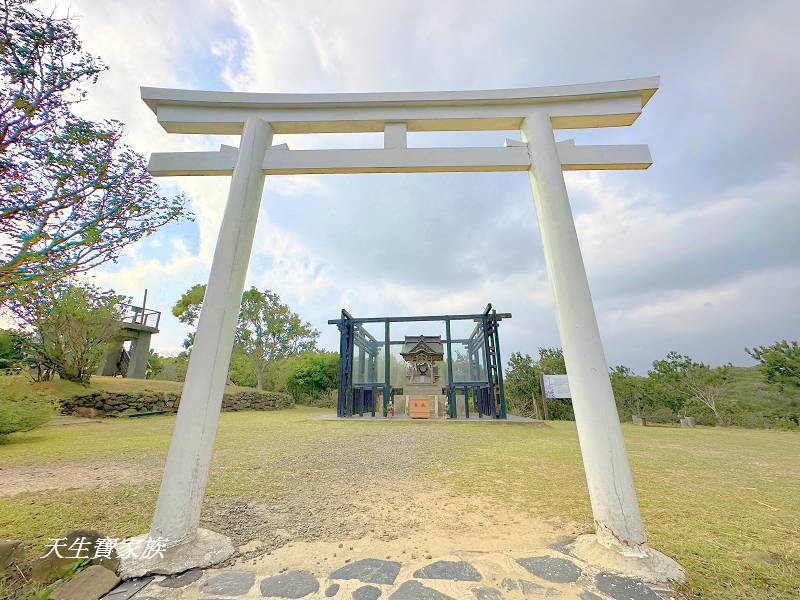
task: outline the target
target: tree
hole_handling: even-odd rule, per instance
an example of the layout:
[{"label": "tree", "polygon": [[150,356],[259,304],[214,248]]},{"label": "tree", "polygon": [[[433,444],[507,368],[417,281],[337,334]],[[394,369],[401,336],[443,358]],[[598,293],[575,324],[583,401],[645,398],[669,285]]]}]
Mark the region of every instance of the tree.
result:
[{"label": "tree", "polygon": [[7,369],[14,368],[21,364],[24,358],[23,350],[24,336],[21,336],[19,332],[11,330],[0,330],[0,369]]},{"label": "tree", "polygon": [[788,385],[800,389],[800,345],[795,341],[790,342],[783,340],[768,346],[760,346],[745,350],[748,354],[760,363],[759,367],[767,382],[782,385]]},{"label": "tree", "polygon": [[723,365],[719,367],[712,368],[703,363],[695,361],[688,356],[672,351],[667,354],[665,359],[654,361],[650,376],[661,383],[660,391],[665,392],[670,388],[678,394],[673,393],[669,399],[670,406],[675,408],[676,413],[683,411],[687,401],[695,400],[710,409],[719,425],[726,424],[725,415],[721,409],[720,402],[723,398],[730,379],[730,365]]},{"label": "tree", "polygon": [[[305,323],[289,307],[281,302],[278,295],[268,290],[261,291],[253,287],[243,293],[236,334],[234,353],[241,352],[252,365],[255,375],[257,389],[264,389],[266,372],[269,366],[283,359],[316,349],[316,341],[320,334],[309,323]],[[171,311],[182,322],[192,325],[197,324],[205,291],[205,285],[199,284],[189,289],[180,298]],[[194,334],[190,332],[186,344],[188,348],[193,342]]]},{"label": "tree", "polygon": [[642,415],[648,399],[648,393],[647,378],[637,377],[627,366],[620,365],[610,369],[610,379],[619,415],[621,420],[627,420],[633,415]]},{"label": "tree", "polygon": [[[196,324],[199,317],[206,288],[206,284],[196,284],[183,293],[172,309],[172,314],[179,319],[180,322],[194,326]],[[184,346],[189,347],[192,345],[193,337],[184,342]]]},{"label": "tree", "polygon": [[508,366],[504,374],[504,385],[508,411],[520,415],[535,415],[536,412],[533,407],[534,398],[541,398],[538,366],[529,354],[512,353],[509,358]]},{"label": "tree", "polygon": [[162,195],[146,168],[145,158],[123,143],[123,125],[114,119],[95,122],[74,115],[72,107],[86,97],[85,85],[94,83],[106,68],[99,59],[83,51],[72,18],[55,18],[32,7],[30,0],[3,0],[0,12],[0,235],[4,241],[0,250],[0,304],[11,295],[23,295],[29,287],[38,289],[118,258],[124,247],[164,226],[187,215],[184,196],[169,197]]},{"label": "tree", "polygon": [[20,320],[27,334],[24,345],[34,364],[39,365],[45,373],[55,372],[63,379],[84,384],[88,383],[91,376],[97,370],[110,342],[119,335],[118,306],[127,299],[110,291],[103,291],[91,285],[77,285],[61,284],[39,292],[36,297],[29,297],[23,301],[16,299],[11,300],[12,311]]},{"label": "tree", "polygon": [[[562,348],[539,348],[539,356],[536,361],[530,355],[517,353],[512,354],[509,360],[509,366],[504,376],[507,402],[509,409],[517,414],[528,415],[535,414],[533,408],[533,396],[538,401],[542,401],[541,374],[566,374]],[[553,419],[559,419],[570,420],[574,419],[570,401],[562,399],[546,399],[548,416]]]},{"label": "tree", "polygon": [[146,379],[157,379],[166,366],[166,357],[160,355],[154,350],[150,348],[147,365]]},{"label": "tree", "polygon": [[266,366],[278,360],[315,349],[319,333],[308,323],[303,323],[298,315],[291,311],[289,307],[281,302],[278,295],[268,290],[262,292],[253,287],[244,292],[236,335],[236,343],[251,361],[255,370],[258,389],[263,389],[264,373]]}]

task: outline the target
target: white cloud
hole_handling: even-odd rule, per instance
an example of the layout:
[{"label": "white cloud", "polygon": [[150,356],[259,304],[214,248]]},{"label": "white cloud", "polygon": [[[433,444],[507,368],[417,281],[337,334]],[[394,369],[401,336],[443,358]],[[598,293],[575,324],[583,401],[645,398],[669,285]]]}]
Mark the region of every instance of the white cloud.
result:
[{"label": "white cloud", "polygon": [[[609,3],[596,12],[578,3],[550,4],[547,11],[530,2],[497,2],[489,12],[482,2],[354,2],[233,0],[224,7],[212,1],[140,2],[73,0],[87,49],[101,55],[111,68],[92,89],[84,109],[92,118],[117,117],[127,122],[130,142],[140,151],[213,149],[229,139],[165,134],[139,97],[138,85],[289,92],[488,88],[574,82],[663,74],[663,86],[634,128],[580,132],[575,136],[596,143],[651,142],[657,162],[647,173],[572,173],[567,176],[579,233],[610,360],[640,367],[668,348],[695,350],[707,361],[734,360],[740,346],[769,341],[759,335],[785,337],[800,329],[797,313],[786,305],[796,294],[798,195],[797,147],[791,146],[800,126],[794,114],[800,86],[785,75],[800,49],[793,41],[799,12],[795,3],[774,3],[768,7],[693,5],[690,19],[682,8]],[[336,347],[335,334],[324,322],[345,306],[360,314],[474,312],[488,301],[516,316],[503,326],[505,354],[557,343],[549,287],[543,272],[527,181],[520,176],[387,176],[378,180],[312,176],[268,178],[248,282],[273,289],[325,333],[326,344]],[[181,291],[206,278],[227,194],[228,178],[178,178],[164,183],[189,194],[198,224],[181,232],[185,245],[161,235],[129,249],[124,261],[97,274],[106,282],[135,292],[156,281],[161,289],[154,299],[165,312]],[[376,145],[376,136],[277,137],[294,148]],[[182,338],[184,327],[167,319],[155,347],[166,352]]]}]

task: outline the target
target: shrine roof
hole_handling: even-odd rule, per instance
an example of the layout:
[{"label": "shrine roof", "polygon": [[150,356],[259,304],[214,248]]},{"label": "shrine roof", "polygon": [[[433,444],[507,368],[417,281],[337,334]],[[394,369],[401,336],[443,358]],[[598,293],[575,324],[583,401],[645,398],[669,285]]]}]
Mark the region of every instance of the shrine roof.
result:
[{"label": "shrine roof", "polygon": [[441,336],[405,336],[405,343],[401,352],[401,356],[418,354],[423,352],[427,354],[443,355],[443,345]]}]

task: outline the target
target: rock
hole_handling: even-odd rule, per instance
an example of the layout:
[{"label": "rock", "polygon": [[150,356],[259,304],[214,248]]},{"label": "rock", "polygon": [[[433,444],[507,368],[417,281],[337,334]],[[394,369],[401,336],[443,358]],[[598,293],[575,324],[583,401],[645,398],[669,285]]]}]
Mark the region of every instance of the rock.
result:
[{"label": "rock", "polygon": [[[45,548],[40,556],[31,562],[31,575],[34,581],[42,583],[50,583],[62,577],[76,561],[94,557],[96,550],[97,540],[106,536],[94,530],[79,530],[70,531],[59,539],[58,546],[58,552],[51,552],[49,548]],[[82,537],[85,544],[79,543]]]},{"label": "rock", "polygon": [[102,415],[101,411],[97,410],[96,408],[85,406],[79,406],[72,412],[77,416],[85,418],[96,418]]},{"label": "rock", "polygon": [[338,592],[340,588],[340,584],[334,583],[327,587],[324,593],[326,597],[331,597],[335,596]]},{"label": "rock", "polygon": [[0,540],[0,572],[12,564],[20,561],[22,557],[22,549],[19,541],[17,540],[4,539],[6,540]]},{"label": "rock", "polygon": [[401,566],[400,562],[375,559],[362,559],[346,565],[330,574],[330,579],[356,579],[364,583],[383,584],[393,584],[400,570]]},{"label": "rock", "polygon": [[539,556],[517,559],[517,563],[535,576],[548,581],[556,583],[568,583],[575,582],[581,576],[582,572],[580,568],[571,561],[561,558],[546,556]]},{"label": "rock", "polygon": [[547,597],[560,596],[560,594],[557,590],[545,587],[536,583],[521,579],[519,581],[521,592],[527,597],[530,596]]},{"label": "rock", "polygon": [[516,580],[509,578],[504,578],[501,583],[502,587],[506,589],[507,590],[513,590],[518,588],[518,584]]},{"label": "rock", "polygon": [[261,595],[265,597],[294,599],[304,597],[319,590],[319,583],[315,577],[308,571],[294,570],[264,579],[260,585]]},{"label": "rock", "polygon": [[208,579],[201,587],[201,592],[221,596],[238,596],[246,594],[253,586],[255,582],[255,573],[250,571],[224,571]]},{"label": "rock", "polygon": [[183,588],[199,580],[202,576],[202,570],[198,569],[192,569],[183,573],[167,577],[159,582],[157,585],[166,588]]},{"label": "rock", "polygon": [[500,591],[494,588],[488,587],[481,587],[477,588],[473,588],[472,591],[475,596],[476,600],[502,600],[503,597]]},{"label": "rock", "polygon": [[571,556],[571,552],[569,548],[571,544],[575,543],[575,538],[573,537],[571,538],[565,538],[561,540],[550,545],[549,548],[556,551],[566,555]]},{"label": "rock", "polygon": [[[130,600],[135,594],[143,589],[153,581],[154,577],[149,577],[135,578],[123,582],[106,595],[102,600]],[[143,600],[138,597],[137,600]]]},{"label": "rock", "polygon": [[616,600],[660,600],[660,596],[652,590],[639,579],[629,578],[606,572],[597,575],[595,579],[595,583],[598,590]]},{"label": "rock", "polygon": [[603,600],[601,597],[588,590],[585,590],[579,594],[579,599],[582,600]]},{"label": "rock", "polygon": [[390,597],[390,600],[456,600],[451,597],[441,593],[434,589],[425,586],[418,582],[413,580],[405,581]]},{"label": "rock", "polygon": [[446,561],[442,560],[430,564],[414,572],[413,576],[417,578],[428,579],[441,579],[457,581],[481,581],[482,577],[478,571],[470,564],[464,561]]},{"label": "rock", "polygon": [[[157,553],[147,558],[138,553],[141,546],[149,537],[149,533],[124,540],[118,544],[118,552],[125,557],[120,561],[119,574],[125,579],[153,574],[171,574],[182,573],[190,569],[205,568],[226,561],[235,551],[230,539],[223,535],[203,528],[198,528],[194,537],[191,541],[166,548],[161,556]],[[126,556],[127,549],[135,549],[136,553]]]},{"label": "rock", "polygon": [[97,600],[116,587],[120,580],[116,575],[109,570],[99,565],[92,565],[57,588],[50,597],[53,600]]},{"label": "rock", "polygon": [[381,596],[382,592],[379,588],[371,585],[367,585],[359,588],[352,592],[352,600],[377,600]]}]

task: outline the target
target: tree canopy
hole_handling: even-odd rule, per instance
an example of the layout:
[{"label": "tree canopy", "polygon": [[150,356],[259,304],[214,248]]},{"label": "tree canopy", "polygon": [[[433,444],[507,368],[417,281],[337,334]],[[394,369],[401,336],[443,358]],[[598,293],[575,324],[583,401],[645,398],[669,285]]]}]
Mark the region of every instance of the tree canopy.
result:
[{"label": "tree canopy", "polygon": [[[254,371],[257,387],[263,390],[267,366],[281,360],[306,352],[315,350],[319,332],[281,301],[277,294],[269,290],[262,291],[252,287],[243,293],[235,339],[234,362],[239,355],[247,359]],[[197,284],[183,294],[173,307],[172,312],[183,323],[195,325],[199,317],[206,288],[204,284]],[[191,347],[195,333],[190,333],[185,343],[186,347]]]},{"label": "tree canopy", "polygon": [[95,83],[106,67],[99,58],[83,51],[72,18],[57,18],[39,11],[28,0],[3,0],[0,12],[0,239],[0,303],[20,289],[40,288],[118,258],[124,247],[171,222],[188,216],[185,197],[163,195],[146,169],[145,158],[123,142],[123,124],[113,118],[96,122],[77,116],[72,108],[86,97],[86,85]]},{"label": "tree canopy", "polygon": [[800,389],[800,345],[795,341],[790,342],[783,340],[770,345],[755,347],[751,349],[745,349],[748,354],[759,362],[759,368],[762,372],[767,382],[782,385],[788,385]]}]

